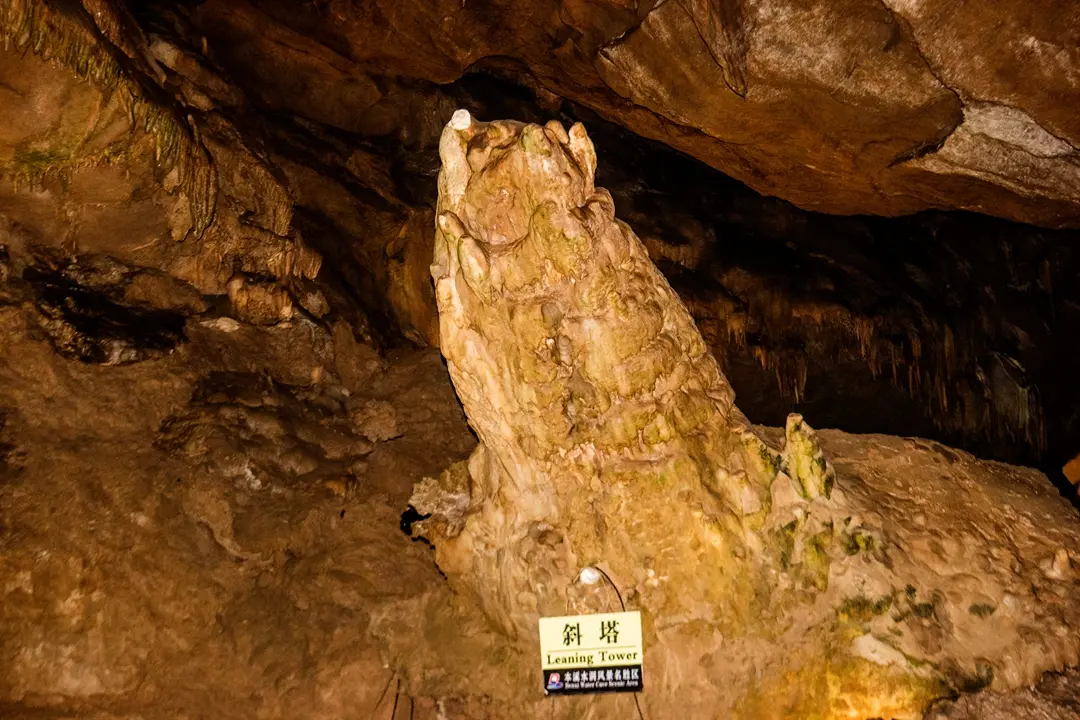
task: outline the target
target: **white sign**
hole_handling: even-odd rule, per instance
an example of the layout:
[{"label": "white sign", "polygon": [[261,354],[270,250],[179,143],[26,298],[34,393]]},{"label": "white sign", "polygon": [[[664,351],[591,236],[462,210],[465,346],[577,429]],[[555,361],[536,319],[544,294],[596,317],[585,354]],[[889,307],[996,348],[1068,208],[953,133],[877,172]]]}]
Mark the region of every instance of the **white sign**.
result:
[{"label": "white sign", "polygon": [[642,690],[642,672],[643,651],[640,612],[628,612],[540,618],[539,629],[545,694],[563,694],[638,691]]}]

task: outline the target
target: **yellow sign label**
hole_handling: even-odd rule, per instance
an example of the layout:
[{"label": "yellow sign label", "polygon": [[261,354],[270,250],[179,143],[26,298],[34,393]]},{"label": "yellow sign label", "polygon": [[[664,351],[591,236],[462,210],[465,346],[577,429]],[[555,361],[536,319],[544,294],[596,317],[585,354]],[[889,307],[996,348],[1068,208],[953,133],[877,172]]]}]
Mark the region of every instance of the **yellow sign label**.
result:
[{"label": "yellow sign label", "polygon": [[643,652],[640,611],[557,617],[542,617],[539,621],[539,630],[542,658],[542,669],[549,670],[572,668],[600,668],[634,666],[642,666]]}]

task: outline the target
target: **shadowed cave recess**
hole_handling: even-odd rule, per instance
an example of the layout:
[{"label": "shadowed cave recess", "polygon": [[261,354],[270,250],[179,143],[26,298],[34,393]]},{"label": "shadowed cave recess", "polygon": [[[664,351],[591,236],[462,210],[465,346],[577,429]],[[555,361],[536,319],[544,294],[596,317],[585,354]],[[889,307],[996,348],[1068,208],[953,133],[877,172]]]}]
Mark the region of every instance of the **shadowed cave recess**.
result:
[{"label": "shadowed cave recess", "polygon": [[[465,2],[0,0],[0,129],[0,718],[609,718],[1077,718],[1080,574],[1077,521],[1080,444],[1080,131],[1074,116],[1080,28],[1062,0],[1046,11],[1057,23],[1022,14],[1004,25],[965,2],[954,16],[893,2],[470,0]],[[458,231],[439,217],[457,202],[440,177],[455,137],[502,152],[498,132],[528,149],[528,132],[474,124],[501,120],[583,127],[595,150],[595,179],[690,315],[746,417],[777,456],[764,490],[742,490],[734,526],[720,521],[703,536],[722,549],[724,582],[749,552],[765,558],[731,596],[741,612],[681,620],[697,634],[672,640],[647,596],[654,557],[608,582],[646,616],[646,690],[637,697],[543,698],[531,641],[512,630],[522,613],[553,614],[508,570],[519,557],[537,585],[571,572],[565,607],[587,612],[613,609],[563,561],[613,568],[604,542],[628,525],[596,498],[585,523],[542,521],[499,556],[505,577],[483,576],[484,543],[513,523],[490,520],[500,481],[518,503],[538,472],[532,443],[522,442],[516,471],[469,403],[472,367],[447,369],[460,332],[484,332],[499,305],[478,290],[475,326],[454,325],[436,285],[439,244],[504,227],[476,210]],[[698,674],[732,691],[721,706],[671,700],[698,687]],[[813,492],[792,459],[802,439],[830,480]],[[588,177],[588,155],[548,126],[548,141]],[[517,169],[497,186],[532,201],[529,171]],[[979,639],[984,617],[1023,650]],[[781,519],[789,474],[804,504]],[[849,641],[868,670],[830,654]],[[741,617],[786,624],[782,640]],[[794,600],[762,600],[761,584],[787,591]],[[1021,600],[995,572],[1031,587]],[[827,624],[799,612],[829,605]],[[445,129],[461,108],[474,125]],[[469,155],[474,178],[495,171]],[[788,542],[774,566],[763,549]],[[497,362],[516,368],[512,342]],[[1033,538],[1008,540],[1010,522]],[[730,477],[756,474],[739,460]]]}]

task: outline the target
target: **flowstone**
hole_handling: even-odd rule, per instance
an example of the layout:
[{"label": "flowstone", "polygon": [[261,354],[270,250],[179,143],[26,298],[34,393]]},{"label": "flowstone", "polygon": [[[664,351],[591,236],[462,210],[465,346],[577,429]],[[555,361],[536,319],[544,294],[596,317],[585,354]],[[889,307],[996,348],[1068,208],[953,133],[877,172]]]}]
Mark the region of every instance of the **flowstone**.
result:
[{"label": "flowstone", "polygon": [[[877,478],[835,472],[803,418],[790,416],[779,450],[748,423],[691,318],[629,227],[615,218],[611,195],[593,185],[597,156],[583,127],[478,121],[459,110],[443,132],[434,264],[442,349],[455,387],[481,443],[469,461],[419,485],[412,504],[427,518],[413,527],[435,545],[437,563],[458,590],[473,597],[524,657],[535,658],[537,617],[631,609],[641,610],[645,645],[645,715],[665,718],[665,707],[688,717],[917,718],[936,699],[987,686],[1003,690],[1033,682],[1042,672],[1077,663],[1080,644],[1080,519],[1047,485],[983,486],[946,472],[939,478],[912,478],[917,487],[893,487]],[[577,698],[579,716],[603,716],[614,697]],[[535,678],[521,673],[521,695],[540,694],[538,665]]]}]

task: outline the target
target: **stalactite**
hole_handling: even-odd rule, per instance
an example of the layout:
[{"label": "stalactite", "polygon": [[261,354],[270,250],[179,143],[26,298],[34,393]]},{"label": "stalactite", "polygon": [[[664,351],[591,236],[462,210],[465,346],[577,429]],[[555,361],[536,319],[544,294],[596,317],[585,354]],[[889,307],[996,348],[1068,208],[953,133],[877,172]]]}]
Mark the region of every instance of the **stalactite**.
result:
[{"label": "stalactite", "polygon": [[[973,334],[924,317],[897,334],[891,319],[860,315],[840,306],[816,306],[809,302],[801,304],[770,296],[767,302],[737,304],[725,299],[692,299],[689,303],[725,369],[733,351],[746,351],[763,370],[776,376],[781,398],[798,404],[805,396],[808,368],[812,357],[821,363],[837,364],[854,357],[861,359],[875,379],[886,369],[893,385],[922,402],[934,423],[944,432],[962,432],[972,438],[1022,440],[1037,453],[1046,448],[1046,428],[1037,394],[1003,369],[1001,382],[1013,382],[1018,399],[1012,408],[1004,397],[995,396],[986,373],[972,373],[980,355]],[[983,386],[984,399],[977,399],[969,387],[972,381]],[[783,303],[792,306],[783,312]]]},{"label": "stalactite", "polygon": [[[181,191],[190,205],[192,227],[188,237],[201,239],[214,220],[217,196],[215,171],[208,155],[173,109],[162,106],[146,98],[138,82],[128,76],[118,60],[96,33],[72,16],[35,0],[0,0],[0,33],[4,38],[6,48],[29,52],[69,69],[81,78],[94,84],[107,94],[118,93],[130,112],[133,132],[141,126],[155,140],[155,158],[163,175],[175,168],[179,169]],[[55,162],[69,170],[105,161],[103,153],[76,161]],[[21,186],[33,186],[45,177],[48,167],[12,180]]]}]

